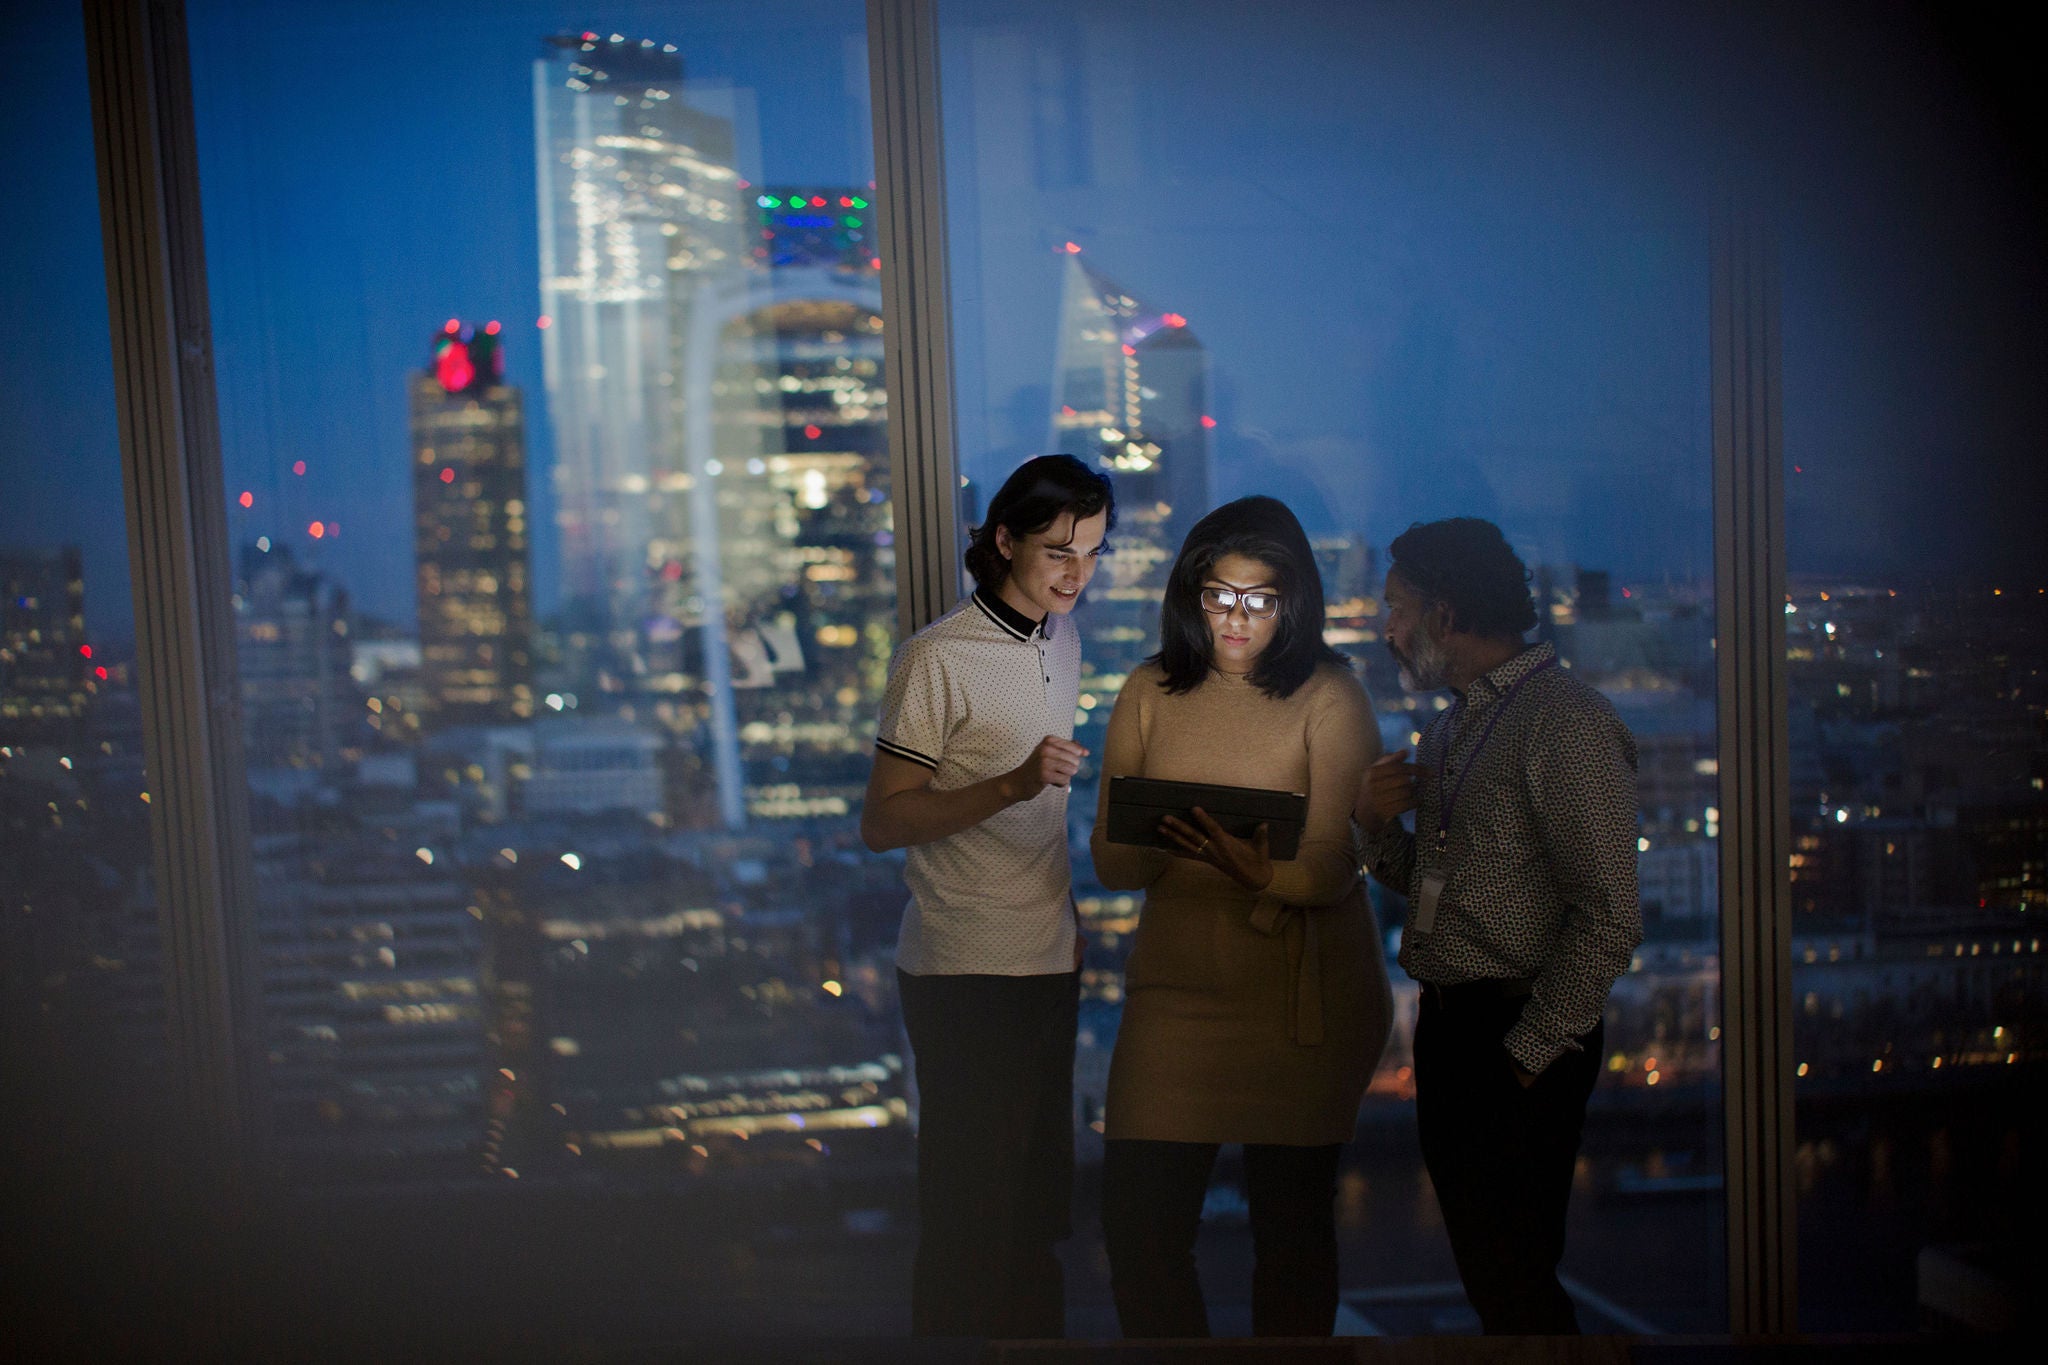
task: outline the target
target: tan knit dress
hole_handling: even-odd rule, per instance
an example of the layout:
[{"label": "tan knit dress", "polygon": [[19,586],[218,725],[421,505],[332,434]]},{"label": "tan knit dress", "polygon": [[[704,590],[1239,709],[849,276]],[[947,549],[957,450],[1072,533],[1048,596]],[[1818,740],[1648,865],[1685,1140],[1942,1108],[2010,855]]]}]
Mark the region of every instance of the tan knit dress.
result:
[{"label": "tan knit dress", "polygon": [[[1133,671],[1120,693],[1108,730],[1092,850],[1098,877],[1107,889],[1145,890],[1145,903],[1126,971],[1126,996],[1108,1084],[1106,1138],[1315,1146],[1344,1142],[1351,1136],[1358,1105],[1388,1036],[1392,1008],[1381,948],[1356,867],[1350,812],[1363,770],[1380,750],[1367,694],[1346,669],[1326,664],[1284,701],[1270,698],[1240,677],[1215,672],[1190,693],[1172,697],[1160,685],[1161,671],[1150,663]],[[1207,865],[1149,848],[1109,843],[1105,836],[1109,778],[1124,775],[1271,788],[1308,794],[1308,819],[1297,858],[1277,863],[1270,888],[1255,895]]]}]

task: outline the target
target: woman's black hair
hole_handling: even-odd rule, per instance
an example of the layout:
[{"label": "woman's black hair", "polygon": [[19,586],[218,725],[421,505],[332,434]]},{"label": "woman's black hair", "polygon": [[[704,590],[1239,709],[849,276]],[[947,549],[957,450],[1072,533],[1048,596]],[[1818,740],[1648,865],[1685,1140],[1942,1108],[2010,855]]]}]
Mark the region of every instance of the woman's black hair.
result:
[{"label": "woman's black hair", "polygon": [[1235,553],[1260,561],[1271,569],[1280,598],[1274,637],[1254,663],[1249,681],[1271,697],[1286,698],[1302,685],[1322,662],[1348,667],[1350,661],[1324,642],[1325,605],[1320,576],[1308,539],[1296,517],[1282,502],[1267,496],[1249,496],[1226,504],[1205,515],[1188,533],[1171,570],[1159,613],[1161,648],[1152,658],[1164,671],[1163,687],[1171,694],[1187,693],[1207,679],[1213,660],[1213,641],[1199,594],[1218,560]]},{"label": "woman's black hair", "polygon": [[1479,518],[1463,517],[1414,524],[1391,542],[1389,574],[1395,573],[1427,600],[1445,603],[1450,609],[1452,630],[1485,637],[1520,636],[1537,624],[1538,617],[1529,586],[1531,574],[1495,524]]},{"label": "woman's black hair", "polygon": [[994,591],[1007,579],[1011,565],[997,546],[996,527],[1006,528],[1013,539],[1046,530],[1062,515],[1071,512],[1076,522],[1106,511],[1105,537],[1116,525],[1115,495],[1108,476],[1091,469],[1070,454],[1052,454],[1029,459],[1010,474],[991,501],[984,522],[971,530],[964,563],[979,587]]}]

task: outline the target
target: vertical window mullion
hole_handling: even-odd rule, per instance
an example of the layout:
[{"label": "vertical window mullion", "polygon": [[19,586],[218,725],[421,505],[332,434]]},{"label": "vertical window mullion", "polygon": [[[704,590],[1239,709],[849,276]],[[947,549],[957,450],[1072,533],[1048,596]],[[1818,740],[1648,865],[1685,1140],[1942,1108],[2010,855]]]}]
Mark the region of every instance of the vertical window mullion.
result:
[{"label": "vertical window mullion", "polygon": [[1720,823],[1722,1042],[1730,1331],[1737,1333],[1784,1333],[1796,1330],[1796,1190],[1793,1180],[1788,747],[1784,609],[1786,583],[1777,268],[1767,230],[1748,213],[1722,212],[1714,225],[1710,314],[1715,510]]},{"label": "vertical window mullion", "polygon": [[232,607],[184,8],[177,0],[86,0],[86,27],[115,383],[137,632],[136,653],[161,928],[169,1056],[189,1171],[202,1193],[219,1193],[249,1155],[255,1124],[250,916],[252,877],[234,658]]},{"label": "vertical window mullion", "polygon": [[958,597],[958,477],[955,451],[945,202],[935,0],[867,0],[868,33],[879,208],[885,361],[890,394],[891,499],[894,513],[899,633],[906,636],[950,607]]}]

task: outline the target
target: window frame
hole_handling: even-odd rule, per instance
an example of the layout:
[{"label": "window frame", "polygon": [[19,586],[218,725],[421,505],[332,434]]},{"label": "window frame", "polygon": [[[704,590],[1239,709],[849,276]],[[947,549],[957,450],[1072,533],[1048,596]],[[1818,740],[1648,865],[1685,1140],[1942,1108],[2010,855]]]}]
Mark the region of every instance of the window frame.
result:
[{"label": "window frame", "polygon": [[[153,858],[163,935],[171,1078],[187,1122],[177,1139],[202,1205],[226,1210],[242,1175],[260,1168],[264,1113],[252,924],[254,893],[232,620],[230,572],[185,9],[182,0],[83,0],[136,623],[137,668],[150,787]],[[1715,221],[1709,298],[1719,749],[1722,1034],[1729,1331],[1739,1334],[1796,1331],[1792,1073],[1784,499],[1777,275],[1768,224],[1732,199]],[[957,600],[958,497],[936,0],[866,0],[882,262],[899,637],[938,617]]]}]

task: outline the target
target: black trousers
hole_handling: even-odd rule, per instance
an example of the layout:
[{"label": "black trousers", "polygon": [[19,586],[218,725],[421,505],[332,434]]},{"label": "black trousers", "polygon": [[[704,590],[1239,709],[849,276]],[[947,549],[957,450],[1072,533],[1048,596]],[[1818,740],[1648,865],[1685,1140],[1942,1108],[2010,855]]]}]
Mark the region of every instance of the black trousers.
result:
[{"label": "black trousers", "polygon": [[[1105,1143],[1102,1219],[1119,1321],[1126,1338],[1207,1337],[1210,1329],[1193,1254],[1210,1173],[1220,1148],[1218,1144],[1121,1139]],[[1304,1147],[1248,1144],[1242,1149],[1255,1258],[1252,1291],[1253,1329],[1257,1336],[1328,1337],[1333,1331],[1339,1299],[1334,1200],[1340,1145]]]},{"label": "black trousers", "polygon": [[1056,1338],[1064,1335],[1064,1284],[1054,1245],[1070,1234],[1073,1175],[1072,1084],[1078,1001],[1078,972],[1039,976],[919,975],[897,973],[919,1094],[918,1172],[919,1238],[913,1269],[912,1329],[917,1335]]},{"label": "black trousers", "polygon": [[1604,1025],[1579,1038],[1580,1051],[1566,1051],[1525,1090],[1502,1043],[1526,1003],[1480,985],[1439,989],[1425,984],[1414,1040],[1419,1139],[1464,1287],[1488,1334],[1574,1334],[1579,1330],[1572,1304],[1556,1276],[1565,1245],[1566,1212],[1586,1107],[1602,1058]]}]

